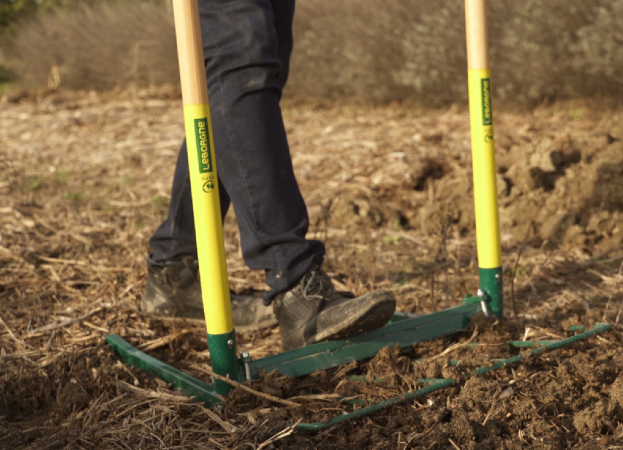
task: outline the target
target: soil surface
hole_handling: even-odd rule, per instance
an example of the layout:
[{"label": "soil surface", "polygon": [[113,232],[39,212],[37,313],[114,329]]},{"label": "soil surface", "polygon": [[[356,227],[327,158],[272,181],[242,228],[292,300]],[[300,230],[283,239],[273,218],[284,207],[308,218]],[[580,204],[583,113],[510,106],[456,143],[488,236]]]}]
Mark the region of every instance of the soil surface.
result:
[{"label": "soil surface", "polygon": [[[180,100],[172,89],[106,94],[42,91],[3,97],[0,107],[0,448],[15,449],[315,449],[521,449],[622,448],[623,439],[623,352],[621,331],[623,236],[623,114],[578,104],[558,104],[527,112],[499,112],[496,116],[498,179],[506,299],[504,319],[477,317],[465,332],[416,345],[408,351],[386,348],[373,359],[294,379],[271,373],[247,385],[256,391],[300,404],[292,408],[238,388],[228,397],[225,407],[208,409],[159,381],[119,362],[104,342],[106,334],[116,333],[148,353],[207,382],[210,359],[203,325],[149,318],[140,311],[149,237],[167,212],[170,182],[183,129]],[[379,287],[395,292],[401,311],[424,314],[453,306],[478,287],[467,111],[456,107],[446,110],[422,110],[399,105],[329,104],[287,100],[283,106],[295,170],[311,216],[310,236],[324,241],[328,249],[325,266],[337,287],[359,294]],[[455,379],[454,385],[320,432],[291,431],[296,422],[325,422],[341,415],[426,386],[425,378]],[[265,289],[262,272],[247,270],[240,255],[234,214],[226,219],[225,236],[232,289]],[[568,327],[600,322],[611,323],[612,330],[554,351],[531,356],[532,349],[512,347],[509,341],[562,339],[578,333]],[[259,358],[279,352],[279,331],[277,327],[238,335],[239,349]],[[525,359],[474,377],[476,369],[521,354]]]}]

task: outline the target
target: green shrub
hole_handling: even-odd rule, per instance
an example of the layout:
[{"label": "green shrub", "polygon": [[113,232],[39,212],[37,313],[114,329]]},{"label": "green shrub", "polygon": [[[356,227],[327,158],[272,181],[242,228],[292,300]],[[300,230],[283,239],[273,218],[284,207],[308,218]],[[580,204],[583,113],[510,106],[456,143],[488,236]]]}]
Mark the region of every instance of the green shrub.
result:
[{"label": "green shrub", "polygon": [[77,4],[78,0],[0,0],[0,34],[15,21],[28,16],[38,11],[43,11],[53,6],[67,6],[73,4]]},{"label": "green shrub", "polygon": [[0,62],[0,84],[10,81],[15,78],[15,75],[9,67],[5,65]]}]

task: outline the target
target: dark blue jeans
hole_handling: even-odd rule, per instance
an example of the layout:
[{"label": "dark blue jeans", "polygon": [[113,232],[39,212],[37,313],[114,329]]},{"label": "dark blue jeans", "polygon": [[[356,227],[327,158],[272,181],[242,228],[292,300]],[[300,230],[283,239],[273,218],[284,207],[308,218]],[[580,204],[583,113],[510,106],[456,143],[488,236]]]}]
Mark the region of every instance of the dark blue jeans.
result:
[{"label": "dark blue jeans", "polygon": [[[240,232],[243,257],[250,269],[265,270],[267,283],[271,289],[264,299],[267,304],[278,294],[287,290],[299,281],[314,265],[322,263],[325,251],[322,242],[305,239],[309,224],[307,210],[295,178],[279,103],[287,78],[292,47],[292,25],[295,0],[199,0],[204,51],[213,125],[222,215],[224,219],[231,202],[234,206]],[[152,249],[148,264],[166,265],[197,254],[186,145],[184,141],[180,151],[175,171],[168,216],[149,241]]]}]

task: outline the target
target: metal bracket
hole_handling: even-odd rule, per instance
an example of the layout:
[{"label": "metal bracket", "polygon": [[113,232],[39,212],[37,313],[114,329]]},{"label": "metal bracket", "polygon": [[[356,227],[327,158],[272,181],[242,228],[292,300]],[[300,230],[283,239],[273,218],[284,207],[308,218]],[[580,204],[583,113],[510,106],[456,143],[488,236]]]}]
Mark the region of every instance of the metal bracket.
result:
[{"label": "metal bracket", "polygon": [[248,352],[242,352],[239,361],[244,367],[245,371],[246,380],[248,381],[252,379],[251,377],[251,373],[249,363],[253,360],[250,356]]},{"label": "metal bracket", "polygon": [[491,312],[489,307],[489,303],[490,303],[492,299],[486,292],[481,289],[478,289],[476,298],[472,294],[467,294],[465,298],[461,302],[465,304],[479,303],[483,314],[487,317],[491,317]]},{"label": "metal bracket", "polygon": [[480,302],[483,314],[488,318],[491,314],[488,307],[488,304],[491,300],[489,296],[482,289],[478,289],[477,294],[477,296],[480,300]]}]

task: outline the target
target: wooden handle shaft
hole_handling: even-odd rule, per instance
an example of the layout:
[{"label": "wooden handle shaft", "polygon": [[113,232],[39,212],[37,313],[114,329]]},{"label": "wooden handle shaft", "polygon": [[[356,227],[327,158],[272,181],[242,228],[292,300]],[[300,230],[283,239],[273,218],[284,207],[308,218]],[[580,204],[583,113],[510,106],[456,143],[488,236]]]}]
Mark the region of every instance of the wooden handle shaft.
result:
[{"label": "wooden handle shaft", "polygon": [[203,49],[198,7],[198,1],[178,0],[173,0],[173,4],[179,61],[183,62],[180,66],[180,71],[183,105],[195,105],[208,103],[208,95],[205,74],[205,63]]},{"label": "wooden handle shaft", "polygon": [[488,39],[486,13],[486,0],[465,0],[467,44],[468,66],[469,69],[489,69],[488,46]]}]

